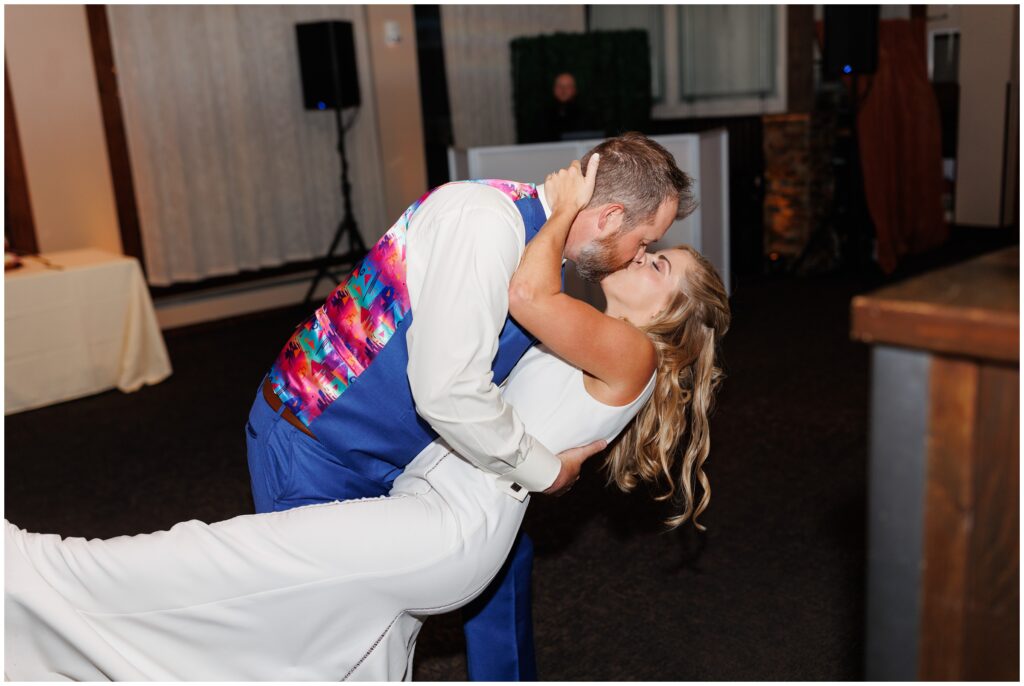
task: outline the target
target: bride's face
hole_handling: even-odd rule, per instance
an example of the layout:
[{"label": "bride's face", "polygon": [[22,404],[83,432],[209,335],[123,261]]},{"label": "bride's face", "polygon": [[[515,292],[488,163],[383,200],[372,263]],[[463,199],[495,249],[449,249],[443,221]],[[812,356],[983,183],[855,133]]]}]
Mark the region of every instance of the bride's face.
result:
[{"label": "bride's face", "polygon": [[648,324],[669,305],[673,297],[681,288],[686,272],[694,262],[694,258],[686,251],[678,249],[670,249],[651,253],[644,253],[625,268],[610,274],[600,282],[608,303],[607,313],[611,316],[622,316],[635,325],[642,326]]}]

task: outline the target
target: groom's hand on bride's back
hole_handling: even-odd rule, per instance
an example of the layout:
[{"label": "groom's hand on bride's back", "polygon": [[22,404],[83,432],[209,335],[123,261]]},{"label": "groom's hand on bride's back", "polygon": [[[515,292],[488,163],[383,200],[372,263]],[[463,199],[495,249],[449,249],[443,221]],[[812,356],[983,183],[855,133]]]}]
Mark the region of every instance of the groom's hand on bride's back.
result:
[{"label": "groom's hand on bride's back", "polygon": [[599,440],[584,446],[570,449],[557,454],[557,456],[561,462],[561,468],[557,477],[550,487],[544,491],[545,494],[559,496],[568,492],[578,479],[582,465],[587,459],[607,447],[607,441]]}]

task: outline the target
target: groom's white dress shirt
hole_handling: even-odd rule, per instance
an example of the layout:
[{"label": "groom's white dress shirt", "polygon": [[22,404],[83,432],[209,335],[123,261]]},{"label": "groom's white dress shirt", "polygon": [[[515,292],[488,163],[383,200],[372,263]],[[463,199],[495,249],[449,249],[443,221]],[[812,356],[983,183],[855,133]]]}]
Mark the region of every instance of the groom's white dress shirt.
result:
[{"label": "groom's white dress shirt", "polygon": [[[417,412],[458,453],[484,470],[499,475],[499,481],[511,496],[522,499],[528,491],[543,491],[553,483],[562,466],[557,456],[528,433],[514,409],[504,401],[492,379],[492,364],[498,348],[498,337],[508,313],[508,285],[525,249],[525,222],[510,198],[483,184],[461,183],[444,186],[429,196],[411,217],[407,238],[407,285],[414,319],[406,335],[409,355],[408,375]],[[546,218],[551,214],[540,185],[538,190]]]}]

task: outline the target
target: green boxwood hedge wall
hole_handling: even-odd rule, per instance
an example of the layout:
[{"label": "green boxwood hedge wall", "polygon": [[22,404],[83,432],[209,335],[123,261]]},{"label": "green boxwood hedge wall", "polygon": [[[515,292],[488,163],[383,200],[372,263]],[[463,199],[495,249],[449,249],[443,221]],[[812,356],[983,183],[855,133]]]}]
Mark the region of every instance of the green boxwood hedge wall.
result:
[{"label": "green boxwood hedge wall", "polygon": [[516,39],[510,42],[514,106],[518,143],[541,142],[547,129],[544,120],[552,99],[552,85],[555,75],[568,71],[576,77],[579,104],[594,120],[595,128],[610,136],[629,130],[645,130],[649,121],[652,102],[650,59],[648,36],[645,30],[625,30],[621,31],[596,31],[579,34],[564,33]]}]

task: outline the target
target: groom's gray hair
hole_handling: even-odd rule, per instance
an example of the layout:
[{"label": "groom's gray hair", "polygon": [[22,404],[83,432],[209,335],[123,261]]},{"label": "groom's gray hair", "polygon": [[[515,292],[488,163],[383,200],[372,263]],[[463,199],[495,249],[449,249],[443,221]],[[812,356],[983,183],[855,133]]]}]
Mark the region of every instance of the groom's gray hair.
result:
[{"label": "groom's gray hair", "polygon": [[601,156],[594,192],[587,208],[595,207],[609,203],[621,203],[625,209],[621,230],[629,230],[639,223],[651,220],[665,200],[678,199],[677,219],[683,219],[696,209],[697,203],[692,192],[693,178],[678,168],[672,155],[661,145],[641,133],[629,132],[604,141],[586,153],[580,160],[584,173],[591,155],[597,153]]}]

